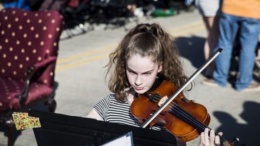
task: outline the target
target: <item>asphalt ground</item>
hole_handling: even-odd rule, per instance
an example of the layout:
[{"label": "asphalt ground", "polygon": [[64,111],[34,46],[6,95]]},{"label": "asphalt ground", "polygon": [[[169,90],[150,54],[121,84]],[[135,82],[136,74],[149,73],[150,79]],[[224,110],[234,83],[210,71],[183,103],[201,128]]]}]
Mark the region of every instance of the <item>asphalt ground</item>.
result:
[{"label": "asphalt ground", "polygon": [[[76,35],[70,39],[66,39],[67,33],[64,31],[61,37],[59,53],[55,76],[56,86],[56,91],[55,98],[58,105],[55,113],[84,117],[92,108],[95,103],[110,93],[105,80],[105,74],[106,68],[104,67],[108,61],[108,55],[118,44],[127,32],[123,27],[116,28],[110,27],[105,30],[105,25],[95,25],[94,29],[84,34],[80,34],[81,30],[77,28],[72,31]],[[239,137],[242,142],[237,145],[245,144],[248,146],[260,146],[259,134],[260,120],[260,92],[238,92],[231,87],[221,88],[223,87],[213,87],[202,85],[201,81],[206,78],[201,74],[193,81],[194,85],[191,91],[186,94],[187,98],[203,105],[206,107],[211,117],[211,121],[209,127],[218,131],[223,131],[226,139],[232,141],[233,137]],[[196,11],[190,12],[183,12],[179,15],[170,17],[152,18],[140,18],[139,23],[158,23],[169,33],[176,38],[175,41],[179,49],[187,76],[189,76],[199,68],[204,62],[203,51],[203,47],[206,35],[206,32],[200,14]],[[37,144],[32,129],[21,131],[15,142],[15,146],[36,146]],[[0,131],[0,146],[6,145],[7,139],[3,131]],[[196,146],[199,139],[188,142],[188,146]],[[125,26],[129,28],[135,27],[136,23],[132,21]],[[256,73],[253,78],[259,82],[260,78]]]}]

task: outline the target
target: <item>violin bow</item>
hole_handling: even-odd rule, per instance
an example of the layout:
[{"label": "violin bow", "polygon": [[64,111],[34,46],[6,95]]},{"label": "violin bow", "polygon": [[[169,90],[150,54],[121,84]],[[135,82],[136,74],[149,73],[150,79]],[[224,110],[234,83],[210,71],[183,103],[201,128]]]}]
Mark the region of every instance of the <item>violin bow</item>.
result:
[{"label": "violin bow", "polygon": [[220,54],[223,49],[221,48],[219,48],[203,65],[189,77],[185,83],[168,99],[156,112],[152,114],[153,115],[149,117],[142,126],[142,128],[146,128],[152,120],[154,120],[155,117],[160,113],[161,113],[162,110],[166,108],[165,107],[169,105],[175,98],[176,97],[193,81],[211,62]]}]

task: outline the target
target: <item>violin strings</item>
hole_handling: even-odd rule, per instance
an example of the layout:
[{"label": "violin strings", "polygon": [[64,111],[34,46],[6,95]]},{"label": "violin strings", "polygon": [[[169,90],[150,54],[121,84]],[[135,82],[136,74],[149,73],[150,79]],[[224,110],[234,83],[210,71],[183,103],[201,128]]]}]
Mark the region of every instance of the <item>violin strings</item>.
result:
[{"label": "violin strings", "polygon": [[[174,109],[187,119],[195,124],[197,125],[195,126],[197,126],[203,130],[207,127],[207,126],[202,123],[195,118],[191,115],[185,111],[185,110],[180,107],[179,107],[175,102],[173,106],[172,104],[173,109],[170,110],[172,111]],[[224,138],[220,136],[220,139],[223,144],[230,146]],[[210,129],[209,126],[208,128]],[[174,108],[175,107],[177,108]]]},{"label": "violin strings", "polygon": [[173,104],[171,109],[169,109],[173,112],[175,111],[177,112],[182,116],[190,121],[194,124],[195,124],[196,127],[200,128],[201,131],[203,131],[207,126],[202,123],[189,114],[181,108],[176,104]]},{"label": "violin strings", "polygon": [[[169,111],[174,112],[174,110],[184,117],[185,118],[196,125],[199,129],[200,128],[201,131],[203,131],[207,126],[195,118],[183,109],[178,105],[175,103],[170,103],[170,104],[172,108],[169,109],[171,110]],[[222,143],[226,146],[230,146],[226,139],[225,139],[221,136],[219,136]],[[210,129],[209,126],[208,128]]]},{"label": "violin strings", "polygon": [[[174,106],[173,104],[173,109],[170,110],[174,110],[174,109],[178,112],[183,116],[188,119],[188,120],[192,122],[202,130],[204,130],[207,126],[202,123],[195,118],[180,107],[176,104]],[[222,137],[220,137],[222,143],[226,145],[227,144],[229,145],[226,140]],[[210,129],[209,126],[208,128]]]},{"label": "violin strings", "polygon": [[[178,112],[183,116],[188,119],[188,120],[192,122],[201,129],[204,130],[207,126],[202,123],[196,119],[180,107],[176,104],[175,105],[175,106],[173,104],[172,108],[173,107],[173,109],[171,109],[171,111],[174,110],[174,109]],[[224,138],[220,136],[220,138],[221,142],[225,145],[230,146]],[[209,126],[208,128],[210,129]],[[174,107],[176,107],[175,109]]]}]

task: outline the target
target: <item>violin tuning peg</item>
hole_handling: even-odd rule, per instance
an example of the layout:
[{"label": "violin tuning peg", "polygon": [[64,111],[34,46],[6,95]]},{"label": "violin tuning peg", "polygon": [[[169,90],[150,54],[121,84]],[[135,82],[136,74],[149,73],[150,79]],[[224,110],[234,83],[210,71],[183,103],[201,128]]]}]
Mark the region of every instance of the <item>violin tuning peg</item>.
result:
[{"label": "violin tuning peg", "polygon": [[232,144],[237,143],[240,141],[238,137],[234,137],[233,140]]}]

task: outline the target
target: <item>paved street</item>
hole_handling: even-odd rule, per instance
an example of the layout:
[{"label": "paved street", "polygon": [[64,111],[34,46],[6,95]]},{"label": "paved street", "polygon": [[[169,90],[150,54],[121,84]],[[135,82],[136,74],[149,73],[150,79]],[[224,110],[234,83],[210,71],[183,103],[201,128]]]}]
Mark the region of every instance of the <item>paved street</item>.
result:
[{"label": "paved street", "polygon": [[[84,34],[78,35],[69,39],[64,39],[67,34],[63,33],[61,37],[58,61],[56,69],[56,74],[55,78],[57,86],[55,98],[58,104],[56,113],[77,116],[85,116],[90,110],[95,103],[110,93],[107,87],[106,82],[104,77],[106,69],[104,67],[108,61],[108,54],[115,48],[126,32],[123,28],[109,28],[104,31],[105,25],[95,26],[95,30],[90,31]],[[237,135],[242,141],[239,145],[244,143],[248,146],[260,146],[259,134],[260,120],[260,92],[238,92],[230,87],[225,88],[204,86],[200,82],[206,77],[199,75],[194,81],[193,89],[187,93],[187,98],[204,105],[211,116],[211,122],[209,126],[217,131],[223,131],[226,139],[230,140]],[[203,49],[206,33],[201,17],[196,10],[193,12],[184,12],[178,15],[172,17],[156,18],[146,19],[148,18],[141,18],[139,23],[159,23],[168,32],[176,38],[176,42],[182,56],[183,63],[187,76],[189,76],[204,63]],[[25,130],[18,137],[15,144],[17,146],[37,146],[32,130]],[[0,131],[0,146],[6,145],[7,139],[2,131]],[[188,143],[188,146],[196,146],[198,139]],[[125,27],[132,28],[137,23],[131,22]],[[255,75],[256,82],[260,80],[259,76]],[[76,33],[80,32],[77,28],[72,32]]]}]

